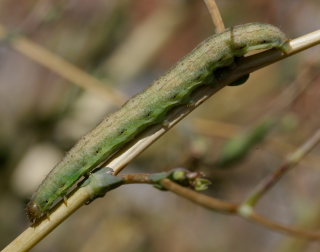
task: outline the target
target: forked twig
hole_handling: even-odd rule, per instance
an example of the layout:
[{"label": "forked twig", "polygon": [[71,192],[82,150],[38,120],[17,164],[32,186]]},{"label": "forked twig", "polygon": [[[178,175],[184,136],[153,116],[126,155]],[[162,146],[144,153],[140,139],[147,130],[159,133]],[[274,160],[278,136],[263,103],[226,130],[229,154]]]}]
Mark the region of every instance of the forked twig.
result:
[{"label": "forked twig", "polygon": [[235,214],[245,218],[277,231],[300,237],[313,240],[320,240],[320,233],[290,227],[280,224],[265,217],[255,212],[252,208],[248,209],[244,209],[241,205],[236,204],[227,202],[211,197],[198,193],[190,189],[181,186],[167,179],[165,179],[161,182],[165,188],[195,203],[211,210],[225,213],[230,214]]}]

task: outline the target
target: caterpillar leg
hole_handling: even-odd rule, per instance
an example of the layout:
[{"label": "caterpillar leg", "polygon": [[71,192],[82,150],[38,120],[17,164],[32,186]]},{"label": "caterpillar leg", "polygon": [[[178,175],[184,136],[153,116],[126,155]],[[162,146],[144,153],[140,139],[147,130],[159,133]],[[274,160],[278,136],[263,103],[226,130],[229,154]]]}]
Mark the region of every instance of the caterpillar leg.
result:
[{"label": "caterpillar leg", "polygon": [[196,107],[196,103],[195,100],[191,99],[187,104],[187,107],[190,108],[195,108]]},{"label": "caterpillar leg", "polygon": [[243,76],[238,79],[227,86],[237,86],[242,84],[246,82],[249,78],[250,74],[247,74]]},{"label": "caterpillar leg", "polygon": [[64,204],[67,206],[68,205],[67,202],[67,197],[65,196],[64,195],[63,200]]},{"label": "caterpillar leg", "polygon": [[45,215],[47,220],[50,221],[50,216],[49,212],[48,213],[47,211]]},{"label": "caterpillar leg", "polygon": [[169,127],[169,123],[170,123],[166,118],[161,124],[163,128],[167,130]]}]

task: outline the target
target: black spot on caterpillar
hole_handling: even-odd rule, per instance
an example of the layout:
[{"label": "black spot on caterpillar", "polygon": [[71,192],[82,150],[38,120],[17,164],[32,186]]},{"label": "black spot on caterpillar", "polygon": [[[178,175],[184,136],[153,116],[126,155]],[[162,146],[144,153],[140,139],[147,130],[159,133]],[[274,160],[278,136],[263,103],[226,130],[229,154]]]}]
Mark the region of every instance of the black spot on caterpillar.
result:
[{"label": "black spot on caterpillar", "polygon": [[204,85],[215,85],[216,81],[215,73],[220,69],[227,67],[233,64],[236,57],[241,57],[253,50],[275,48],[285,51],[283,45],[288,39],[278,28],[268,24],[250,23],[233,27],[222,33],[213,35],[199,45],[179,62],[165,75],[156,81],[148,88],[128,101],[121,109],[110,115],[104,120],[98,126],[79,141],[52,170],[33,195],[27,206],[27,214],[32,224],[36,223],[50,211],[56,201],[64,197],[69,189],[84,175],[93,170],[149,126],[165,122],[167,113],[173,108],[180,105],[187,104],[193,91]]}]

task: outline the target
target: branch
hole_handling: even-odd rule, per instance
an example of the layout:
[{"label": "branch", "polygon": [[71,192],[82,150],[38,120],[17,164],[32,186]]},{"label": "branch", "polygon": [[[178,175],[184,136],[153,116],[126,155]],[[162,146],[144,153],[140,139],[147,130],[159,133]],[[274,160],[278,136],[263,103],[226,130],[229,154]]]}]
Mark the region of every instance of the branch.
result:
[{"label": "branch", "polygon": [[254,222],[258,223],[271,229],[302,238],[313,240],[320,240],[320,233],[285,226],[273,221],[268,219],[257,213],[251,208],[244,208],[236,204],[227,202],[211,197],[201,194],[181,186],[167,179],[163,179],[161,183],[167,189],[175,193],[180,196],[185,198],[199,205],[209,209],[215,211],[238,215]]},{"label": "branch", "polygon": [[319,129],[299,148],[295,152],[288,156],[286,161],[272,174],[264,181],[256,187],[254,191],[248,198],[243,205],[247,205],[251,207],[255,206],[257,203],[263,196],[268,191],[291,169],[298,164],[300,160],[312,150],[320,141],[320,129]]},{"label": "branch", "polygon": [[237,210],[238,206],[237,204],[227,202],[214,198],[201,194],[187,188],[181,186],[173,182],[168,179],[164,179],[160,182],[166,189],[171,191],[182,197],[186,198],[195,203],[202,206],[215,211],[227,213],[231,214],[235,214]]},{"label": "branch", "polygon": [[225,29],[225,27],[222,18],[221,14],[215,0],[204,0],[205,3],[208,9],[213,22],[216,28],[216,32],[219,33],[223,32]]},{"label": "branch", "polygon": [[[219,80],[219,84],[213,87],[209,86],[200,90],[193,96],[194,106],[181,107],[171,112],[168,117],[168,126],[164,129],[160,124],[152,127],[142,134],[124,149],[120,152],[109,162],[104,165],[114,170],[114,174],[118,174],[122,169],[145,149],[164,134],[192,111],[220,89],[238,79],[242,76],[265,66],[273,63],[307,48],[320,43],[320,30],[314,32],[293,40],[288,43],[288,54],[284,55],[279,50],[269,50],[243,59],[239,65],[230,71],[230,75],[224,75],[225,79]],[[56,207],[50,215],[50,222],[47,218],[37,226],[28,228],[3,250],[3,252],[16,251],[25,251],[29,249],[42,239],[72,213],[90,199],[90,193],[82,186],[68,198],[65,204],[61,204]]]},{"label": "branch", "polygon": [[90,75],[79,68],[60,57],[37,44],[28,39],[21,36],[14,37],[10,38],[11,34],[0,24],[0,39],[7,39],[11,47],[23,55],[36,62],[69,81],[89,91],[91,91],[110,100],[116,104],[120,106],[127,99],[120,92],[112,88],[110,83],[102,82],[95,78]]}]

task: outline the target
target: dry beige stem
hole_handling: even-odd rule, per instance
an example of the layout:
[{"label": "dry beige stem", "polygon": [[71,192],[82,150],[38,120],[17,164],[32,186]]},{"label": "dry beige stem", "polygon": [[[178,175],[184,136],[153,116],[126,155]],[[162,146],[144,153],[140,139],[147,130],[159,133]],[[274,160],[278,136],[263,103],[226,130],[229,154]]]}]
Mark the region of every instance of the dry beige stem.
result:
[{"label": "dry beige stem", "polygon": [[[49,69],[67,80],[87,90],[95,93],[106,98],[111,101],[115,104],[121,106],[126,99],[126,97],[116,90],[112,88],[110,83],[102,82],[83,71],[74,65],[68,62],[60,57],[28,39],[21,36],[12,39],[9,44],[14,49],[30,59]],[[4,39],[10,35],[3,26],[0,25],[0,39]]]},{"label": "dry beige stem", "polygon": [[216,32],[219,33],[224,31],[225,29],[225,28],[220,12],[215,0],[204,0],[205,3],[208,9],[214,24],[216,28]]}]

